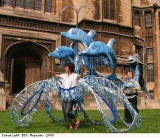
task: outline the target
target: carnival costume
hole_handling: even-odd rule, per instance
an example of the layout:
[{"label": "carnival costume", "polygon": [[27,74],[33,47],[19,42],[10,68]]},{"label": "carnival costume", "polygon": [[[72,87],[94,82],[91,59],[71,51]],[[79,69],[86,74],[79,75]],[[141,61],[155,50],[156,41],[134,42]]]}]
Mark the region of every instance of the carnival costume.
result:
[{"label": "carnival costume", "polygon": [[[60,46],[56,48],[52,53],[50,50],[48,56],[54,58],[59,59],[61,66],[65,66],[66,63],[70,62],[75,65],[75,73],[79,74],[82,67],[85,66],[88,68],[88,72],[86,76],[80,79],[72,85],[68,84],[73,82],[69,80],[66,88],[66,84],[61,83],[59,79],[55,78],[51,78],[37,82],[33,83],[25,88],[18,94],[13,102],[10,112],[11,116],[13,120],[17,126],[28,126],[32,121],[32,115],[37,111],[36,107],[40,104],[40,99],[43,99],[48,116],[54,121],[60,122],[64,121],[64,119],[60,119],[55,117],[51,111],[55,110],[52,96],[49,94],[56,93],[59,95],[60,99],[64,101],[62,105],[66,105],[66,103],[64,102],[76,100],[77,104],[74,115],[77,116],[80,110],[84,115],[84,117],[87,121],[98,125],[103,124],[108,128],[110,132],[123,132],[132,130],[140,126],[141,121],[141,117],[133,107],[126,97],[122,91],[123,81],[116,76],[117,60],[116,55],[114,51],[113,47],[116,41],[113,37],[110,39],[106,45],[104,42],[94,41],[94,37],[97,35],[95,30],[90,30],[89,33],[77,28],[72,28],[66,32],[61,32],[61,35],[71,40],[72,42],[70,47],[66,46]],[[93,97],[96,106],[98,111],[99,111],[103,121],[95,121],[91,119],[84,108],[82,103],[86,104],[85,103],[84,98],[85,93],[90,93]],[[134,119],[129,125],[123,118],[118,108],[120,106],[127,108],[131,114]],[[112,69],[112,73],[103,78],[103,75],[95,69],[100,66]],[[121,121],[127,128],[117,129],[114,125],[118,116]],[[86,48],[84,51],[79,47],[77,42],[82,43]],[[72,104],[68,107],[68,111],[71,111]],[[148,90],[144,92],[150,97]],[[65,120],[72,118],[73,117],[65,118]],[[67,77],[60,76],[64,79]],[[141,84],[145,86],[145,82]],[[72,79],[76,77],[75,75]],[[126,88],[128,85],[126,83]],[[142,78],[142,82],[144,82]],[[63,108],[66,109],[66,107]]]},{"label": "carnival costume", "polygon": [[[124,91],[124,93],[126,96],[128,100],[131,104],[133,108],[137,111],[138,114],[139,112],[137,106],[137,97],[138,93],[137,91],[141,89],[141,88],[138,82],[134,79],[127,79],[125,83],[124,82],[124,87],[122,91]],[[128,110],[129,109],[125,108],[125,121],[129,123],[131,123],[133,121],[132,116]]]},{"label": "carnival costume", "polygon": [[61,74],[60,76],[62,84],[62,87],[60,87],[59,96],[59,97],[62,101],[62,108],[64,116],[64,120],[66,121],[70,121],[75,118],[75,116],[72,112],[73,105],[76,104],[77,99],[78,95],[76,97],[75,87],[77,83],[77,78],[78,74],[74,73],[71,73],[69,76],[66,72],[65,74]]}]

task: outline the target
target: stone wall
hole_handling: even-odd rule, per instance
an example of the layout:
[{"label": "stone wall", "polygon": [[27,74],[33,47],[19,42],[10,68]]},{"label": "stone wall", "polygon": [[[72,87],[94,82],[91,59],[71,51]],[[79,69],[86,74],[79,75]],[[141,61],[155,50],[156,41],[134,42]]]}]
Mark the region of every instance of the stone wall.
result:
[{"label": "stone wall", "polygon": [[[155,100],[151,100],[147,99],[147,98],[143,92],[144,91],[139,91],[138,94],[138,109],[156,109],[160,108],[160,99],[159,101]],[[84,100],[84,104],[83,106],[85,110],[98,110],[97,107],[94,96],[92,95],[94,94],[88,93],[86,94],[85,95]],[[53,101],[54,109],[59,110],[61,110],[61,102],[56,93],[52,93],[52,95],[49,95],[53,97]],[[118,109],[124,109],[124,107],[120,106],[117,105]]]},{"label": "stone wall", "polygon": [[3,75],[0,70],[0,110],[5,110],[6,108],[6,93],[4,91],[4,80]]}]

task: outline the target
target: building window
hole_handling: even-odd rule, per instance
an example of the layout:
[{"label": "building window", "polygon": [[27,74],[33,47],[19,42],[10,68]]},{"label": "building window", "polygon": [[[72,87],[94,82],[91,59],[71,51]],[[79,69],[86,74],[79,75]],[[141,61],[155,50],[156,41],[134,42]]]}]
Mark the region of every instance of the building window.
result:
[{"label": "building window", "polygon": [[34,0],[34,10],[42,11],[41,10],[41,0]]},{"label": "building window", "polygon": [[22,8],[35,10],[39,10],[40,12],[41,8],[41,4],[42,0],[3,0],[2,2],[1,0],[1,5],[4,6],[9,6]]},{"label": "building window", "polygon": [[159,13],[159,28],[160,26],[160,11]]},{"label": "building window", "polygon": [[145,21],[146,27],[148,27],[152,26],[152,19],[151,12],[146,12],[145,15]]},{"label": "building window", "polygon": [[25,8],[28,9],[33,9],[33,0],[26,0],[25,3]]},{"label": "building window", "polygon": [[153,47],[152,44],[152,36],[146,36],[146,47],[148,48],[152,48]]},{"label": "building window", "polygon": [[1,5],[12,6],[12,0],[3,0]]},{"label": "building window", "polygon": [[153,50],[154,49],[151,48],[147,49],[147,55],[153,55]]},{"label": "building window", "polygon": [[15,3],[15,7],[25,8],[24,7],[23,1],[25,0],[16,0]]},{"label": "building window", "polygon": [[147,81],[150,82],[154,82],[154,75],[153,64],[148,64],[147,78]]},{"label": "building window", "polygon": [[45,12],[52,12],[52,0],[45,0]]},{"label": "building window", "polygon": [[104,18],[107,19],[113,20],[117,20],[117,0],[103,0],[103,4],[104,8],[103,7]]},{"label": "building window", "polygon": [[152,48],[148,48],[147,51],[147,63],[153,63],[153,49]]},{"label": "building window", "polygon": [[140,12],[134,11],[133,18],[133,22],[134,26],[140,26]]}]

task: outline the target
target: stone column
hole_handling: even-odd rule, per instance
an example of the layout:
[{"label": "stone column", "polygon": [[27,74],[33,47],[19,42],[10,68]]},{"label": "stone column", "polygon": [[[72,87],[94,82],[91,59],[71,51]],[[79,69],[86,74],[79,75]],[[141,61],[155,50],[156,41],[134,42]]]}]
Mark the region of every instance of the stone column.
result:
[{"label": "stone column", "polygon": [[6,95],[4,91],[4,80],[2,72],[0,70],[0,110],[5,110],[6,108]]},{"label": "stone column", "polygon": [[45,0],[42,0],[41,10],[43,14],[45,11]]},{"label": "stone column", "polygon": [[160,78],[159,80],[160,76],[160,57],[159,50],[160,52],[159,43],[159,23],[158,25],[159,16],[158,11],[154,11],[156,12],[153,11],[153,15],[152,13],[153,17],[152,16],[153,21],[152,23],[153,31],[153,41],[154,39],[153,44],[154,60],[154,79],[155,83],[154,92],[154,99],[158,99],[159,101],[160,97]]}]

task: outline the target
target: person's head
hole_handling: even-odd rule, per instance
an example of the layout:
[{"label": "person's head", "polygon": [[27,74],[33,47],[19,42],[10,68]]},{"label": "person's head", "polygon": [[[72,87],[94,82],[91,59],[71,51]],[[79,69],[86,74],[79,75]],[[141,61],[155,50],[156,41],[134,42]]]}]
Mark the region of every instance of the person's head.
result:
[{"label": "person's head", "polygon": [[128,79],[130,79],[134,77],[134,72],[133,71],[129,71],[128,74]]},{"label": "person's head", "polygon": [[73,73],[75,69],[75,65],[72,63],[66,63],[65,66],[65,72],[69,73],[67,72],[71,71],[69,72]]}]

